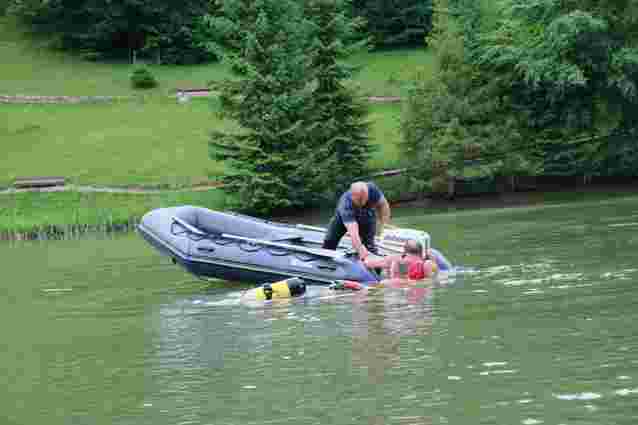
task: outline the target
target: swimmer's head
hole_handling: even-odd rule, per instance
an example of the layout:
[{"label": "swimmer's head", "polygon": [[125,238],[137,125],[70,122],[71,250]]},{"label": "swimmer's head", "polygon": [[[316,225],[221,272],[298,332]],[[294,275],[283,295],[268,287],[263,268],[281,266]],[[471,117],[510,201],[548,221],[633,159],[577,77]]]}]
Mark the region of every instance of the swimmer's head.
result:
[{"label": "swimmer's head", "polygon": [[423,246],[419,241],[412,239],[410,239],[405,242],[404,248],[404,252],[407,254],[414,255],[421,257],[423,256]]}]

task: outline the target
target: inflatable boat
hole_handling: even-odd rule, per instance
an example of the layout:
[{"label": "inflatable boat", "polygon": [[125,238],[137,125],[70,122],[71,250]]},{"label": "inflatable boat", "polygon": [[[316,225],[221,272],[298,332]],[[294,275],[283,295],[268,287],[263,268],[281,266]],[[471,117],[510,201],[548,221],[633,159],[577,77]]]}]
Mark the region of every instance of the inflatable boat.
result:
[{"label": "inflatable boat", "polygon": [[[181,206],[152,210],[143,216],[137,228],[138,232],[148,243],[196,276],[204,278],[259,284],[279,281],[294,277],[300,278],[309,284],[330,284],[337,280],[346,280],[375,283],[380,280],[380,275],[365,267],[353,250],[348,238],[344,238],[337,250],[327,250],[321,248],[325,233],[324,229],[310,226],[279,223],[233,213],[216,211],[194,206]],[[450,264],[438,251],[432,250],[440,270],[449,270]],[[387,240],[385,255],[401,249],[398,243],[392,244]]]}]

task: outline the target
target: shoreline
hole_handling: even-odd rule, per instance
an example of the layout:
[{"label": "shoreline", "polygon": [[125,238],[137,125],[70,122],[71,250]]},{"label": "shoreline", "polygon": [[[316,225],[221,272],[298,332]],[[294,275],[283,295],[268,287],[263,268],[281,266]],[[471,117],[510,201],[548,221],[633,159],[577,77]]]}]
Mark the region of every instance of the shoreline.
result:
[{"label": "shoreline", "polygon": [[[532,190],[460,196],[454,199],[447,199],[440,197],[421,197],[413,196],[407,199],[390,202],[392,209],[423,209],[425,214],[443,214],[467,211],[473,211],[495,209],[509,209],[544,206],[573,203],[602,201],[623,198],[638,197],[638,185],[630,183],[594,183],[585,185],[566,185],[562,187],[549,186],[538,190]],[[326,210],[313,210],[297,215],[284,215],[274,218],[281,221],[292,222],[304,219],[312,223],[325,222]],[[333,206],[330,206],[328,214],[332,214]]]},{"label": "shoreline", "polygon": [[129,231],[134,228],[144,214],[155,208],[184,204],[199,205],[214,209],[225,209],[226,197],[218,190],[171,191],[151,192],[102,192],[90,191],[86,192],[65,190],[67,191],[30,191],[15,193],[10,193],[0,196],[0,240],[35,240],[64,239],[92,233],[117,233]]},{"label": "shoreline", "polygon": [[[86,192],[33,192],[9,194],[0,197],[0,241],[49,240],[75,238],[92,234],[126,233],[134,230],[142,215],[154,208],[185,204],[198,205],[213,209],[225,210],[225,199],[219,195],[219,190],[190,192],[122,193]],[[561,187],[543,188],[532,191],[493,193],[460,197],[453,200],[429,197],[390,202],[395,209],[422,209],[424,214],[445,214],[466,211],[515,208],[610,200],[638,196],[638,188],[635,184],[603,183],[593,183],[586,185],[566,185]],[[304,210],[298,214],[285,214],[273,216],[274,221],[303,223],[310,224],[323,223],[332,212],[333,205],[324,208]]]},{"label": "shoreline", "polygon": [[415,200],[399,202],[402,207],[409,206],[431,208],[435,210],[454,211],[511,208],[517,208],[564,203],[589,202],[599,200],[638,196],[638,186],[628,184],[618,184],[601,183],[579,186],[571,186],[560,188],[533,190],[466,196],[459,197],[453,200],[434,198],[429,198],[422,200]]}]

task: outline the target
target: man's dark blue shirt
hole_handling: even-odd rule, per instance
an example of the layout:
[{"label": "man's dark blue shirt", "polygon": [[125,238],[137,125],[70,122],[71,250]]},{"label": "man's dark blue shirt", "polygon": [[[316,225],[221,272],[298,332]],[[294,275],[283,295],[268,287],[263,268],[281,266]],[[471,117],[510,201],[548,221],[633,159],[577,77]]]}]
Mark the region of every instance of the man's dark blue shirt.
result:
[{"label": "man's dark blue shirt", "polygon": [[356,221],[356,216],[365,214],[377,207],[378,203],[382,200],[384,196],[380,189],[373,182],[367,182],[368,190],[368,201],[363,207],[359,208],[352,204],[352,193],[350,189],[341,196],[337,205],[336,211],[344,224]]}]

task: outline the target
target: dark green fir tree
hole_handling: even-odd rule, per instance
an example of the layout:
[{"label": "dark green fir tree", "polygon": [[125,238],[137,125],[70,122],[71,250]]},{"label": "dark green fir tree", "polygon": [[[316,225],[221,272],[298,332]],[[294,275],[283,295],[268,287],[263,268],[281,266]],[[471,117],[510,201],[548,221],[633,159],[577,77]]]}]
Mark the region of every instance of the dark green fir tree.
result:
[{"label": "dark green fir tree", "polygon": [[234,77],[219,85],[222,115],[238,124],[236,131],[215,131],[209,144],[211,158],[225,162],[224,189],[235,202],[234,209],[262,214],[299,205],[295,180],[291,176],[299,166],[298,149],[305,136],[303,119],[311,96],[308,80],[308,59],[304,51],[308,38],[308,28],[303,18],[303,6],[300,2],[287,0],[224,0],[220,5],[220,14],[209,19],[208,24],[220,37],[211,47],[231,66]]},{"label": "dark green fir tree", "polygon": [[348,3],[340,0],[310,0],[306,7],[306,15],[312,24],[312,36],[309,50],[310,64],[313,77],[313,106],[308,125],[309,135],[303,148],[315,166],[320,165],[318,172],[304,174],[305,187],[313,193],[332,195],[342,190],[355,179],[365,176],[368,172],[369,159],[373,151],[369,138],[368,103],[355,89],[348,85],[348,81],[356,70],[344,61],[349,55],[367,47],[367,40],[354,42],[363,24],[361,20],[349,18],[347,14]]}]

